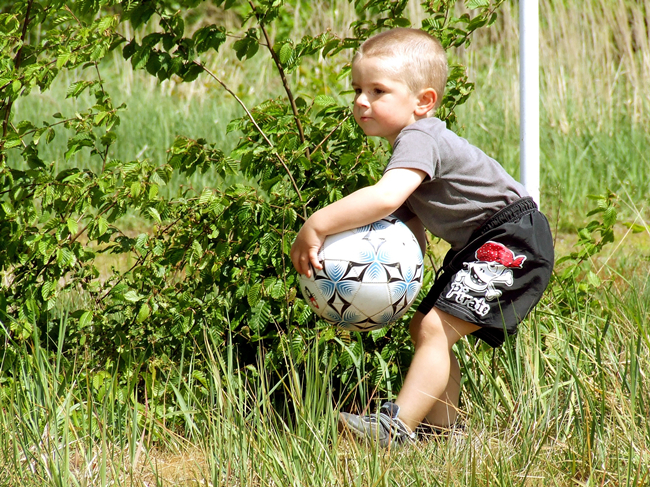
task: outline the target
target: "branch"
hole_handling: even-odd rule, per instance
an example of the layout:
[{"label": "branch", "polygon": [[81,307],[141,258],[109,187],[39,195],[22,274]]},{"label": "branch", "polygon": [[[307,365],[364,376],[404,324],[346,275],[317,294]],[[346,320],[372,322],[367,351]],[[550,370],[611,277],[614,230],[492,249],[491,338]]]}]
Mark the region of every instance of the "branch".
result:
[{"label": "branch", "polygon": [[[41,267],[36,276],[35,280],[53,263],[56,256],[55,252],[53,252],[47,263]],[[73,243],[86,231],[90,224],[89,222],[82,230],[78,231],[75,236],[70,235],[69,244]],[[92,221],[94,221],[98,218],[104,214],[111,208],[115,206],[118,202],[115,202],[94,217]],[[80,221],[83,217],[83,214],[80,218]]]},{"label": "branch", "polygon": [[342,124],[350,118],[351,114],[352,113],[350,113],[333,128],[330,132],[315,148],[312,152],[313,153],[317,152],[317,151],[334,133]]},{"label": "branch", "polygon": [[[25,17],[21,35],[21,46],[18,51],[14,60],[14,68],[16,72],[20,69],[24,45],[30,20],[30,16],[33,0],[30,0],[27,5]],[[10,99],[5,106],[5,117],[3,121],[3,131],[2,136],[6,138],[8,130],[8,125],[13,101]],[[4,149],[4,141],[0,143],[0,150]]]},{"label": "branch", "polygon": [[[244,110],[251,121],[257,130],[271,148],[275,148],[272,142],[257,123],[251,113],[240,98],[220,79],[199,61],[193,61],[196,65],[200,66],[203,70],[222,86],[230,95],[232,95]],[[303,207],[303,212],[306,220],[306,207],[301,192],[286,163],[280,155],[275,150],[274,153],[285,170],[289,177]]]},{"label": "branch", "polygon": [[[273,50],[271,41],[261,18],[251,0],[248,1],[257,19],[266,41],[266,45],[279,72],[283,86],[290,102],[294,117],[302,144],[306,142],[302,125],[300,121],[298,111],[292,92],[290,88],[282,65],[275,51]],[[308,148],[304,150],[308,159],[310,158],[310,152]]]}]

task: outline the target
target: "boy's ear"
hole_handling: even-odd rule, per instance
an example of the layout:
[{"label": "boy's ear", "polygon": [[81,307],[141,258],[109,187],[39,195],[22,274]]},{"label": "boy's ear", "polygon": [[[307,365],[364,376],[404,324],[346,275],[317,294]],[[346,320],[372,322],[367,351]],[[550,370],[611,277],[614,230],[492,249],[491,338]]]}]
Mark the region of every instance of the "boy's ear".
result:
[{"label": "boy's ear", "polygon": [[437,92],[432,88],[426,88],[421,91],[418,97],[418,104],[415,110],[415,115],[420,116],[426,116],[434,107],[438,99]]}]

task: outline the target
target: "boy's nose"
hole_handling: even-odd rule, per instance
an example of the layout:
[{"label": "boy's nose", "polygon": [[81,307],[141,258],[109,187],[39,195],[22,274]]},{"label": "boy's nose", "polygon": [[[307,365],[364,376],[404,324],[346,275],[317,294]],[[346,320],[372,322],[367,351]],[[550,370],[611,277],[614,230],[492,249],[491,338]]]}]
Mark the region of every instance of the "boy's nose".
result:
[{"label": "boy's nose", "polygon": [[362,93],[358,95],[357,96],[355,100],[355,104],[364,107],[368,107],[369,105],[368,99],[366,95]]}]

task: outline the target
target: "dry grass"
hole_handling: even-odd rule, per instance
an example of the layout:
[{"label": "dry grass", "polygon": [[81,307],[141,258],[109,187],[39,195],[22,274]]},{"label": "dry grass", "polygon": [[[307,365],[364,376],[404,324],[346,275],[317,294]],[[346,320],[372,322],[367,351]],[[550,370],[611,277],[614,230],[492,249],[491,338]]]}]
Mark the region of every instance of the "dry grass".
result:
[{"label": "dry grass", "polygon": [[209,478],[209,464],[206,452],[196,446],[189,446],[182,451],[176,452],[153,450],[148,452],[148,462],[142,463],[134,478],[135,485],[164,485],[170,487],[192,487],[206,484],[205,480]]},{"label": "dry grass", "polygon": [[[650,95],[645,82],[650,76],[650,28],[647,20],[650,16],[650,2],[646,0],[633,1],[621,0],[589,0],[584,2],[540,0],[540,56],[542,105],[549,118],[545,122],[569,135],[571,127],[578,128],[584,120],[583,116],[607,119],[616,115],[615,92],[622,88],[627,94],[624,104],[626,111],[635,123],[647,121]],[[472,77],[476,79],[480,70],[482,79],[488,82],[495,76],[502,77],[501,68],[506,67],[510,75],[509,94],[513,103],[512,114],[518,113],[518,65],[519,35],[518,2],[508,1],[502,5],[496,24],[490,29],[477,31],[471,50],[455,53],[469,65]],[[476,88],[481,91],[481,84]]]}]

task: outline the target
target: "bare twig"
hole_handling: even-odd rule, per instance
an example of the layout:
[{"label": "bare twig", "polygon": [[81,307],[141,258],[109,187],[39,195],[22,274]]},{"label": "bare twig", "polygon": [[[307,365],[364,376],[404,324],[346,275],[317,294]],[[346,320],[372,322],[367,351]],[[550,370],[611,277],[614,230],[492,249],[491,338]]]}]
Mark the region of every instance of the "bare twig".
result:
[{"label": "bare twig", "polygon": [[66,6],[65,4],[64,8],[75,20],[78,24],[82,26],[84,25],[82,22],[74,13],[67,4]]},{"label": "bare twig", "polygon": [[350,118],[351,114],[348,114],[343,120],[339,122],[322,141],[316,146],[312,152],[313,153],[317,152],[320,147],[325,143],[342,124]]},{"label": "bare twig", "polygon": [[[275,64],[279,72],[283,86],[288,97],[302,144],[306,142],[302,125],[300,120],[298,111],[293,94],[289,86],[284,70],[276,52],[272,49],[272,44],[262,19],[258,13],[253,3],[249,0],[249,4],[255,15],[266,41],[266,45]],[[310,152],[308,148],[304,150],[307,158],[310,159]]]},{"label": "bare twig", "polygon": [[240,105],[244,110],[251,121],[260,134],[265,140],[269,146],[273,148],[274,146],[270,139],[269,139],[255,120],[253,116],[244,103],[228,86],[202,63],[198,61],[193,62],[200,67],[210,76],[222,86]]},{"label": "bare twig", "polygon": [[[241,99],[220,79],[204,65],[198,61],[194,61],[195,64],[199,66],[210,76],[216,81],[231,95],[232,95],[244,110],[251,121],[257,130],[271,148],[275,148],[272,142],[267,136],[255,120],[252,114]],[[275,151],[273,152],[287,173],[303,207],[303,212],[306,219],[306,209],[301,192],[286,163],[282,157]]]}]

